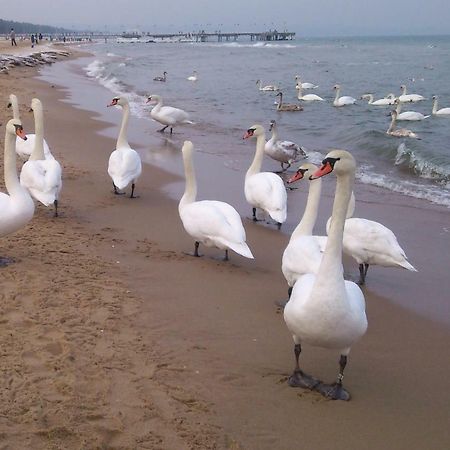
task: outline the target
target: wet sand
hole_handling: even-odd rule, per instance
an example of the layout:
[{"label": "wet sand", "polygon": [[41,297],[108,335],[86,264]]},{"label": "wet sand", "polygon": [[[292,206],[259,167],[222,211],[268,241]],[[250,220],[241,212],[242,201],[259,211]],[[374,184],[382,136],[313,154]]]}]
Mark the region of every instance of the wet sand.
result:
[{"label": "wet sand", "polygon": [[[285,296],[286,288],[280,269],[281,255],[289,236],[270,227],[244,220],[254,262],[232,254],[230,263],[220,261],[221,251],[201,248],[205,256],[196,260],[186,254],[194,244],[181,227],[176,202],[161,193],[169,183],[181,182],[180,177],[146,164],[137,187],[138,199],[113,195],[105,165],[116,140],[98,134],[109,126],[93,114],[64,104],[65,91],[33,78],[36,69],[17,68],[0,78],[0,87],[5,100],[0,106],[0,122],[4,124],[11,112],[6,108],[6,96],[13,91],[19,96],[25,130],[33,130],[32,114],[26,110],[33,95],[44,101],[46,138],[64,170],[60,217],[54,220],[51,210],[38,205],[34,218],[25,229],[0,241],[0,254],[15,261],[1,269],[3,281],[0,330],[1,378],[0,442],[3,448],[216,449],[296,449],[301,448],[366,449],[448,449],[449,360],[448,356],[449,328],[444,322],[425,318],[393,302],[391,297],[405,295],[412,304],[423,304],[424,293],[445,310],[450,284],[448,278],[449,257],[448,210],[359,185],[358,216],[375,218],[395,229],[413,264],[420,270],[416,274],[394,269],[370,268],[365,294],[369,321],[368,333],[352,349],[344,383],[353,396],[350,402],[327,401],[317,393],[290,388],[285,381],[294,367],[293,342],[273,302]],[[301,361],[306,371],[331,382],[338,372],[338,354],[305,346]],[[328,212],[334,183],[328,182],[321,214],[321,225]],[[199,180],[200,198],[211,198],[204,173]],[[346,260],[346,272],[356,275],[356,264]],[[196,154],[196,171],[202,174],[202,158]],[[295,192],[296,203],[304,197],[305,187]],[[182,130],[175,139],[189,138],[189,130]],[[299,217],[302,204],[294,205],[292,215]],[[0,129],[0,145],[4,145],[4,125]]]}]

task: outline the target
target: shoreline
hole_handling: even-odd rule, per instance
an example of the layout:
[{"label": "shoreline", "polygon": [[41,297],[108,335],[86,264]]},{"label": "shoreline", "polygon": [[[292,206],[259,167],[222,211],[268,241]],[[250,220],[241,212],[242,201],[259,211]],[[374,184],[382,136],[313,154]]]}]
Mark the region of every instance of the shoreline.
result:
[{"label": "shoreline", "polygon": [[[442,384],[442,375],[450,367],[445,357],[449,328],[411,313],[391,302],[384,293],[408,288],[407,293],[418,291],[418,276],[427,275],[426,263],[435,264],[432,252],[417,260],[427,242],[419,242],[415,222],[409,223],[402,233],[413,236],[404,246],[411,261],[419,266],[419,275],[373,268],[365,290],[370,330],[352,352],[345,380],[354,400],[347,404],[326,401],[318,395],[289,388],[284,380],[293,368],[292,340],[272,301],[285,294],[285,283],[279,269],[281,254],[289,236],[244,220],[250,247],[255,250],[255,262],[233,255],[229,264],[212,259],[220,255],[216,249],[203,250],[206,256],[195,261],[181,252],[191,250],[192,242],[180,225],[175,201],[167,197],[161,187],[180,179],[175,175],[146,164],[138,183],[138,200],[112,196],[106,168],[107,157],[116,140],[100,134],[108,125],[93,114],[61,101],[68,93],[34,78],[31,71],[15,72],[28,93],[19,97],[26,124],[33,119],[22,107],[33,94],[42,99],[46,116],[46,135],[56,157],[61,158],[64,174],[60,219],[50,219],[50,210],[39,207],[30,225],[2,245],[17,261],[1,271],[7,276],[9,293],[4,300],[4,343],[10,343],[9,333],[18,338],[12,349],[1,348],[11,359],[3,371],[13,389],[5,390],[0,431],[11,448],[46,448],[49,444],[69,448],[174,448],[295,449],[300,441],[307,448],[320,448],[333,442],[333,448],[382,448],[390,445],[400,449],[445,448],[449,437],[447,426],[448,390]],[[308,347],[304,361],[307,370],[329,381],[337,372],[337,355]],[[358,213],[375,207],[378,213],[420,217],[420,212],[403,204],[373,205],[380,191],[364,191]],[[324,219],[333,187],[329,185],[321,214]],[[440,214],[430,207],[432,225],[438,230]],[[209,198],[205,183],[199,180],[201,198]],[[48,271],[54,269],[54,254],[60,267],[48,282]],[[195,155],[197,173],[202,172],[201,154]],[[21,365],[22,378],[7,368]],[[45,245],[57,245],[58,252],[49,252]],[[186,131],[179,135],[181,141],[190,134]],[[440,295],[445,294],[445,286],[438,286]],[[116,127],[121,115],[115,110]],[[425,284],[433,287],[433,279]]]}]

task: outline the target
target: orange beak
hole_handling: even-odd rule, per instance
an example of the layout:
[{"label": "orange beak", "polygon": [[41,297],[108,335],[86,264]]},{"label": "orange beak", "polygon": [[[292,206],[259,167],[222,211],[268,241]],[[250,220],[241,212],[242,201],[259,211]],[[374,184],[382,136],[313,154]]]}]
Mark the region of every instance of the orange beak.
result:
[{"label": "orange beak", "polygon": [[298,170],[294,175],[287,180],[288,185],[289,184],[302,179],[304,178],[304,173],[300,170]]},{"label": "orange beak", "polygon": [[108,107],[114,106],[117,105],[117,100],[113,99],[107,106]]},{"label": "orange beak", "polygon": [[331,166],[330,162],[326,162],[325,164],[321,164],[323,165],[313,173],[309,178],[311,180],[313,180],[324,176],[332,172],[333,171],[333,167]]},{"label": "orange beak", "polygon": [[27,137],[23,129],[24,128],[18,127],[16,129],[16,135],[20,137],[21,139],[26,140],[27,140]]},{"label": "orange beak", "polygon": [[247,130],[244,135],[243,138],[243,139],[247,139],[253,136],[254,133],[253,130]]}]

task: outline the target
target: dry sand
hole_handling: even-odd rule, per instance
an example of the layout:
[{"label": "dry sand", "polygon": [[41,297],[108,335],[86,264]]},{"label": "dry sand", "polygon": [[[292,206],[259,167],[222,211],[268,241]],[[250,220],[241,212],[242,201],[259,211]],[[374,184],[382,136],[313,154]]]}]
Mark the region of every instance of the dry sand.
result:
[{"label": "dry sand", "polygon": [[[51,210],[38,205],[34,219],[25,229],[0,241],[0,254],[15,261],[0,270],[2,276],[0,344],[1,360],[0,419],[0,449],[293,449],[446,449],[450,446],[448,328],[400,308],[376,292],[385,272],[368,272],[373,281],[365,291],[369,320],[368,334],[352,349],[344,383],[354,396],[350,402],[327,401],[316,393],[290,388],[285,382],[294,365],[293,343],[273,303],[286,290],[279,263],[288,237],[270,228],[245,221],[249,243],[257,258],[252,262],[233,254],[230,263],[219,261],[220,252],[206,249],[204,258],[194,259],[182,253],[191,250],[192,242],[183,230],[177,214],[177,203],[161,195],[161,187],[176,177],[147,164],[138,185],[139,199],[113,196],[105,165],[115,142],[96,133],[107,125],[61,101],[65,92],[33,78],[36,69],[18,68],[0,77],[0,124],[11,115],[5,104],[10,91],[19,95],[25,130],[33,130],[32,114],[26,111],[32,97],[37,96],[43,101],[46,116],[46,138],[63,167],[64,182],[61,200],[61,217],[54,219]],[[302,361],[306,370],[330,382],[337,373],[338,354],[306,347]],[[430,295],[448,298],[448,266],[435,268],[443,284],[438,286],[423,277],[423,272],[411,274],[409,294],[414,302],[414,283],[426,285]],[[420,266],[433,261],[432,236],[419,234],[417,226],[410,226],[418,241],[414,254],[428,255],[414,264]],[[426,212],[431,225],[448,219],[448,211],[432,207]],[[423,225],[422,210],[402,208],[403,215]],[[396,288],[395,280],[405,272],[389,271],[387,290]],[[440,238],[448,259],[448,235]],[[0,129],[0,144],[3,148],[4,125]],[[393,202],[391,213],[401,209]],[[376,204],[370,207],[381,209],[387,206]]]}]

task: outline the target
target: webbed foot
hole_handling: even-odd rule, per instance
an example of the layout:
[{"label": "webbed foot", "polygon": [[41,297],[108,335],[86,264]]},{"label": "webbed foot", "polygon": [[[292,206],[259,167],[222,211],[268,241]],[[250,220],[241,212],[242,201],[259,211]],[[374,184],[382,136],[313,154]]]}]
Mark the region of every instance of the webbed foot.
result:
[{"label": "webbed foot", "polygon": [[294,387],[299,387],[312,390],[315,389],[316,386],[321,384],[320,380],[313,377],[304,373],[303,371],[299,370],[295,370],[289,378],[288,381],[289,386]]},{"label": "webbed foot", "polygon": [[314,388],[319,392],[325,397],[334,400],[340,400],[349,401],[351,397],[349,392],[343,388],[342,384],[336,383],[330,385],[321,383]]}]

